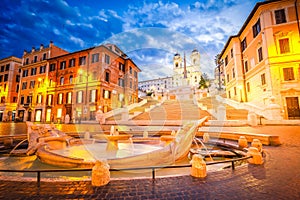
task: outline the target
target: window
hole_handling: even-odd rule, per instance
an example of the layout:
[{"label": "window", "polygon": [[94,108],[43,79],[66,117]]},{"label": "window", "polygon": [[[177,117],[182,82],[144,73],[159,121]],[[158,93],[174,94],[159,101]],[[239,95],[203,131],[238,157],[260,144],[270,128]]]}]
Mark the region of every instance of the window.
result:
[{"label": "window", "polygon": [[[130,79],[130,87],[132,90],[132,81]],[[159,91],[159,88],[158,89]]]},{"label": "window", "polygon": [[47,54],[45,52],[43,55],[43,60],[46,60],[47,58]]},{"label": "window", "polygon": [[38,59],[38,57],[36,56],[34,56],[34,63],[36,63]]},{"label": "window", "polygon": [[125,72],[125,65],[123,63],[119,63],[119,70]]},{"label": "window", "polygon": [[97,94],[96,96],[97,90],[90,90],[89,102],[94,103],[96,102],[96,98]]},{"label": "window", "polygon": [[38,94],[37,97],[36,102],[37,104],[41,104],[42,102],[42,94]]},{"label": "window", "polygon": [[241,46],[243,52],[247,47],[247,44],[246,39],[245,37],[244,39],[241,43]]},{"label": "window", "polygon": [[118,80],[118,85],[122,87],[124,87],[125,83],[124,85],[124,79],[120,78]]},{"label": "window", "polygon": [[34,81],[30,81],[30,84],[29,89],[33,89],[35,86],[35,81],[33,80]]},{"label": "window", "polygon": [[8,80],[8,74],[4,74],[4,82],[7,82]]},{"label": "window", "polygon": [[137,78],[137,73],[138,72],[134,71],[134,77]]},{"label": "window", "polygon": [[229,74],[228,73],[227,76],[227,84],[230,80]]},{"label": "window", "polygon": [[265,74],[262,74],[261,77],[261,84],[264,85],[266,84]]},{"label": "window", "polygon": [[20,104],[24,104],[24,96],[22,96],[20,100]]},{"label": "window", "polygon": [[66,68],[66,61],[62,61],[61,63],[60,61],[60,70],[62,70]]},{"label": "window", "polygon": [[13,97],[13,103],[17,103],[17,97]]},{"label": "window", "polygon": [[17,94],[19,91],[19,84],[17,84],[16,89]]},{"label": "window", "polygon": [[0,82],[4,81],[3,80],[3,75],[0,75]]},{"label": "window", "polygon": [[72,84],[73,82],[73,75],[70,75],[69,80],[69,84]]},{"label": "window", "polygon": [[258,59],[260,63],[263,59],[262,47],[261,46],[258,50]]},{"label": "window", "polygon": [[237,95],[237,91],[235,86],[234,89],[234,95]]},{"label": "window", "polygon": [[74,67],[75,65],[75,58],[73,58],[69,60],[69,67]]},{"label": "window", "polygon": [[50,64],[50,70],[48,71],[52,72],[50,71],[55,71],[56,66],[54,62],[53,64]]},{"label": "window", "polygon": [[52,105],[53,99],[53,95],[51,94],[50,93],[47,97],[47,105],[50,106]]},{"label": "window", "polygon": [[5,96],[2,96],[1,99],[1,103],[5,103]]},{"label": "window", "polygon": [[294,75],[293,68],[291,67],[287,68],[283,68],[284,81],[289,81],[294,80]]},{"label": "window", "polygon": [[97,54],[92,54],[92,63],[98,62],[99,60],[99,53],[95,53]]},{"label": "window", "polygon": [[64,77],[61,77],[60,80],[60,85],[64,85]]},{"label": "window", "polygon": [[246,84],[247,88],[247,92],[250,92],[250,83],[248,81]]},{"label": "window", "polygon": [[68,92],[67,95],[67,102],[65,103],[70,104],[72,103],[72,92]]},{"label": "window", "polygon": [[27,77],[28,75],[28,68],[27,70],[23,70],[22,78],[23,77]]},{"label": "window", "polygon": [[22,90],[27,89],[27,82],[23,82],[22,85]]},{"label": "window", "polygon": [[77,94],[77,98],[76,96],[77,102],[78,103],[82,103],[83,97],[83,91],[78,91]]},{"label": "window", "polygon": [[110,64],[110,56],[105,54],[105,62],[106,64]]},{"label": "window", "polygon": [[232,77],[235,78],[235,71],[236,70],[232,69]]},{"label": "window", "polygon": [[103,98],[106,99],[110,99],[111,92],[107,90],[103,90]]},{"label": "window", "polygon": [[233,58],[233,49],[231,49],[231,58]]},{"label": "window", "polygon": [[5,71],[9,71],[10,67],[10,64],[7,64],[5,70]]},{"label": "window", "polygon": [[110,76],[109,72],[105,72],[105,81],[109,82],[110,80]]},{"label": "window", "polygon": [[245,60],[244,65],[245,72],[248,72],[248,61],[246,61]]},{"label": "window", "polygon": [[32,103],[32,96],[27,96],[27,102],[28,104]]},{"label": "window", "polygon": [[231,94],[229,90],[228,93],[228,97],[231,98]]},{"label": "window", "polygon": [[53,85],[53,80],[51,78],[49,81],[49,87],[52,87]]},{"label": "window", "polygon": [[29,64],[29,58],[26,58],[26,60],[25,64]]},{"label": "window", "polygon": [[31,71],[31,75],[36,75],[37,68],[32,68]]},{"label": "window", "polygon": [[81,56],[83,57],[79,57],[79,65],[85,65],[86,63],[86,56]]},{"label": "window", "polygon": [[279,9],[281,10],[276,10],[275,13],[275,18],[276,24],[286,23],[284,22],[286,22],[286,18],[285,11],[284,9]]},{"label": "window", "polygon": [[40,66],[40,72],[38,73],[42,74],[46,72],[46,65],[44,66]]},{"label": "window", "polygon": [[60,104],[58,105],[63,104],[63,93],[59,93],[58,95],[57,104]]},{"label": "window", "polygon": [[225,59],[225,67],[228,63],[228,56],[226,56]]},{"label": "window", "polygon": [[1,72],[4,72],[5,66],[1,66]]},{"label": "window", "polygon": [[260,19],[258,19],[258,20],[252,28],[253,32],[253,36],[254,38],[259,34],[261,30]]},{"label": "window", "polygon": [[280,52],[281,54],[290,53],[289,40],[288,38],[283,38],[285,39],[281,39],[279,40]]}]

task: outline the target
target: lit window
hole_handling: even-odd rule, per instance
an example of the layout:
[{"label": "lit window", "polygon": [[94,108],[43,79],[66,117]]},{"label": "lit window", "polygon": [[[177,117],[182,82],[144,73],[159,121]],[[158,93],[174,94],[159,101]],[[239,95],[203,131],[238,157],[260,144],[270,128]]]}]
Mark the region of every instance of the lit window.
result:
[{"label": "lit window", "polygon": [[283,38],[285,39],[281,39],[279,40],[280,52],[281,54],[288,53],[290,53],[289,40],[288,38]]},{"label": "lit window", "polygon": [[91,90],[90,93],[90,99],[89,99],[91,103],[95,103],[96,101],[96,92],[98,91],[94,90]]},{"label": "lit window", "polygon": [[63,104],[63,93],[59,93],[58,96],[57,104],[58,103],[59,104]]},{"label": "lit window", "polygon": [[64,85],[64,77],[61,77],[60,80],[60,85]]},{"label": "lit window", "polygon": [[70,75],[69,80],[69,84],[72,84],[73,82],[73,75]]},{"label": "lit window", "polygon": [[47,101],[47,105],[50,105],[48,106],[52,105],[52,103],[53,95],[51,93],[49,96],[48,94]]},{"label": "lit window", "polygon": [[41,104],[42,102],[42,95],[40,94],[37,95],[37,99],[36,103]]},{"label": "lit window", "polygon": [[289,68],[283,68],[284,81],[289,81],[294,80],[294,75],[293,68],[291,67]]},{"label": "lit window", "polygon": [[66,61],[62,61],[60,64],[60,69],[62,70],[66,68]]},{"label": "lit window", "polygon": [[83,94],[83,92],[82,91],[78,91],[77,94],[77,103],[82,103],[82,102],[83,98],[82,100]]},{"label": "lit window", "polygon": [[67,95],[67,104],[71,104],[72,102],[72,92],[68,92]]}]

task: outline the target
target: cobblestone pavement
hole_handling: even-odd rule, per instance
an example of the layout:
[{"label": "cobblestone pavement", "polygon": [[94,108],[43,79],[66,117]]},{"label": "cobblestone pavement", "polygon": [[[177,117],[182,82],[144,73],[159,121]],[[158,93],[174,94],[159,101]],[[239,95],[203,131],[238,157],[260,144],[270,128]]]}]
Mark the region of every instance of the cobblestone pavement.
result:
[{"label": "cobblestone pavement", "polygon": [[[275,135],[279,135],[283,144],[278,147],[264,147],[266,155],[264,165],[245,165],[238,167],[233,171],[229,169],[213,172],[209,172],[207,177],[202,179],[189,176],[181,176],[165,178],[149,179],[113,180],[107,185],[100,187],[93,187],[90,181],[52,182],[42,182],[39,190],[35,182],[9,181],[0,181],[0,199],[273,199],[300,199],[300,131],[299,126],[262,126],[254,128],[242,128],[249,131],[258,132],[271,133]],[[229,129],[242,129],[233,127]]]}]

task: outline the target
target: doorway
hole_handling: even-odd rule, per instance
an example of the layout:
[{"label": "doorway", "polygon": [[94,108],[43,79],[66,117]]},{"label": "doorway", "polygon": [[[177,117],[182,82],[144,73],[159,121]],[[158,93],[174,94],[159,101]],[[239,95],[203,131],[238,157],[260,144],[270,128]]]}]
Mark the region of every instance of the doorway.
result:
[{"label": "doorway", "polygon": [[298,119],[300,118],[300,114],[299,101],[298,97],[286,97],[287,111],[288,115],[288,119]]}]

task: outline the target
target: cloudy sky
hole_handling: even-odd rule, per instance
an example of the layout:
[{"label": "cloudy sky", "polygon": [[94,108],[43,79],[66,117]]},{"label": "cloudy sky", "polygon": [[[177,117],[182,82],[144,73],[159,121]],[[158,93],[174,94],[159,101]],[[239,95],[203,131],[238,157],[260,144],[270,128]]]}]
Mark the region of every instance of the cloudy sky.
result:
[{"label": "cloudy sky", "polygon": [[201,55],[201,70],[212,77],[213,73],[215,55],[220,53],[229,36],[237,34],[250,12],[258,1],[254,0],[180,0],[168,1],[162,0],[158,1],[150,0],[136,1],[120,0],[3,0],[0,4],[0,59],[13,55],[21,57],[24,49],[29,50],[33,47],[37,47],[41,44],[48,45],[51,40],[58,46],[70,52],[75,51],[110,42],[118,45],[126,54],[132,58],[142,71],[139,76],[140,80],[145,80],[172,75],[172,58],[175,53],[186,54],[188,58],[190,52],[195,48],[199,50]]}]

